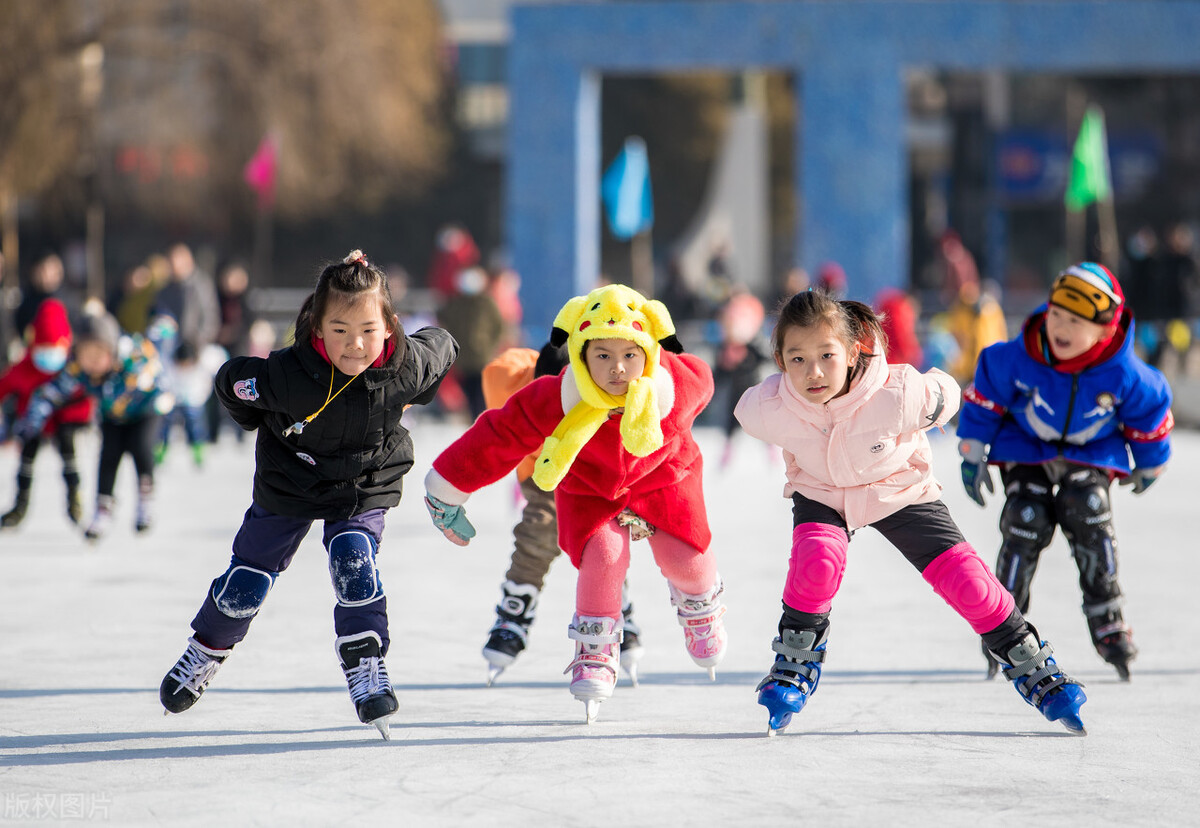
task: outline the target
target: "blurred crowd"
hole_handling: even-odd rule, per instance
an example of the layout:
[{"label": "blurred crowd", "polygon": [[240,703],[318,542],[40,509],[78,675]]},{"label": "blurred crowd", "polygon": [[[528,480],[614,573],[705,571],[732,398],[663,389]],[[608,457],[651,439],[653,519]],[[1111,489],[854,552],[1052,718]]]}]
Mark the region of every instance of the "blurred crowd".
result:
[{"label": "blurred crowd", "polygon": [[[36,311],[48,299],[62,302],[73,325],[83,317],[107,311],[126,333],[140,333],[155,348],[174,407],[165,418],[155,458],[163,461],[177,426],[198,466],[203,464],[203,446],[226,432],[242,436],[224,415],[211,392],[211,379],[224,359],[239,355],[263,355],[291,340],[290,319],[256,313],[253,302],[254,277],[242,260],[228,260],[201,267],[190,245],[179,242],[131,267],[103,300],[83,297],[82,280],[67,280],[63,258],[56,252],[43,253],[22,275],[19,301],[10,303],[12,340],[1,344],[6,365],[16,364],[31,346]],[[485,409],[481,379],[484,366],[510,346],[540,347],[542,342],[525,342],[519,274],[497,255],[486,259],[467,229],[449,223],[433,238],[428,270],[418,284],[401,265],[388,266],[391,290],[407,331],[434,323],[449,330],[461,345],[460,357],[433,405],[433,414],[470,422]],[[797,266],[782,276],[774,296],[756,296],[743,285],[721,255],[715,254],[707,284],[685,296],[670,278],[663,299],[691,333],[689,347],[711,359],[718,391],[705,419],[731,436],[738,430],[731,411],[742,391],[776,368],[767,345],[775,306],[796,292],[816,286],[839,296],[853,294],[853,278],[837,262],[824,262],[811,273]],[[982,278],[974,256],[954,230],[947,230],[938,243],[939,294],[922,302],[912,293],[896,287],[884,290],[871,301],[886,325],[889,361],[943,369],[964,386],[970,382],[981,349],[1011,336],[1024,308],[1007,315],[999,284]],[[1119,273],[1137,322],[1137,348],[1142,358],[1171,377],[1200,374],[1200,348],[1193,347],[1200,336],[1200,277],[1194,233],[1186,223],[1139,227],[1125,242]],[[13,422],[13,401],[6,400],[2,422]]]}]

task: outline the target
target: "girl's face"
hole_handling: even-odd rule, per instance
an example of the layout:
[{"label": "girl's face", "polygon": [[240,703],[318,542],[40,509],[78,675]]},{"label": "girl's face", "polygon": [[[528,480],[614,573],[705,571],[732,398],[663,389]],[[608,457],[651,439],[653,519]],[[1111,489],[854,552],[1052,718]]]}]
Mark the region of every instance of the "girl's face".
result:
[{"label": "girl's face", "polygon": [[356,376],[372,365],[382,353],[387,339],[393,334],[393,323],[383,318],[380,303],[375,294],[357,301],[329,304],[319,327],[315,331],[317,337],[323,340],[327,354],[333,366],[346,375]]},{"label": "girl's face", "polygon": [[89,340],[77,344],[75,350],[75,358],[83,372],[94,381],[100,381],[111,372],[115,364],[115,356],[112,350],[102,342]]},{"label": "girl's face", "polygon": [[848,372],[856,364],[861,348],[857,343],[849,351],[828,325],[821,324],[808,328],[793,326],[784,332],[782,350],[774,356],[777,363],[803,398],[815,404],[823,404],[846,393],[849,387]]},{"label": "girl's face", "polygon": [[591,378],[600,389],[615,396],[623,395],[627,392],[629,382],[642,377],[646,364],[646,356],[642,348],[632,341],[624,339],[595,339],[588,342],[585,357],[586,364]]},{"label": "girl's face", "polygon": [[1058,306],[1050,304],[1046,316],[1046,332],[1052,354],[1056,359],[1066,361],[1082,355],[1097,344],[1103,337],[1106,331],[1105,326],[1085,319]]}]

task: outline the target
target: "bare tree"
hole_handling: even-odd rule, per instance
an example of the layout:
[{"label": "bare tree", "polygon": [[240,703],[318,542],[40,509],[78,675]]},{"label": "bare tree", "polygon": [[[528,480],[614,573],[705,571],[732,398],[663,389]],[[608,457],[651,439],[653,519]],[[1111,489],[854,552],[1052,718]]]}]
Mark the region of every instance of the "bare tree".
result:
[{"label": "bare tree", "polygon": [[88,18],[79,14],[79,3],[72,0],[47,0],[37,3],[0,0],[0,251],[6,264],[0,290],[0,350],[10,341],[9,321],[2,297],[14,295],[19,272],[17,210],[20,198],[40,195],[74,176],[86,96],[94,92],[84,84],[86,69],[95,53],[93,34],[87,30]]},{"label": "bare tree", "polygon": [[97,203],[134,222],[141,218],[178,227],[226,228],[252,214],[254,201],[241,170],[266,133],[279,144],[276,211],[284,219],[306,220],[342,209],[370,210],[386,199],[418,199],[440,176],[451,144],[444,104],[445,75],[441,21],[435,0],[39,0],[0,0],[0,207],[7,272],[16,273],[16,200],[38,197],[40,210],[87,217],[91,228]]},{"label": "bare tree", "polygon": [[128,194],[136,202],[172,211],[195,209],[197,199],[218,210],[246,209],[250,202],[240,171],[264,134],[271,132],[278,144],[278,212],[285,218],[311,218],[341,207],[370,208],[386,198],[421,196],[442,169],[449,141],[441,106],[444,84],[439,13],[433,0],[293,0],[287,3],[239,0],[110,0],[107,24],[111,40],[106,51],[106,140],[136,144],[164,157],[186,146],[201,160],[205,172],[187,186],[132,187]]}]

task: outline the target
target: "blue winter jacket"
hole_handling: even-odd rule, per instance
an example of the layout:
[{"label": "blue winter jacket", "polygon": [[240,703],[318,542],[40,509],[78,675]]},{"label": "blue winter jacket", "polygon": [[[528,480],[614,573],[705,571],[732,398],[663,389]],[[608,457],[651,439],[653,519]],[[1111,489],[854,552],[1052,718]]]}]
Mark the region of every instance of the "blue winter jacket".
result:
[{"label": "blue winter jacket", "polygon": [[1123,314],[1115,337],[1116,349],[1097,362],[1075,373],[1064,373],[1052,367],[1041,349],[1045,305],[1028,318],[1019,337],[990,346],[981,353],[973,383],[966,389],[958,432],[959,439],[974,439],[990,445],[988,463],[1037,464],[1060,457],[1073,462],[1108,469],[1123,477],[1131,471],[1130,454],[1135,467],[1150,468],[1164,464],[1171,454],[1169,434],[1173,426],[1171,390],[1162,374],[1139,359],[1133,350],[1133,320],[1128,313]]}]

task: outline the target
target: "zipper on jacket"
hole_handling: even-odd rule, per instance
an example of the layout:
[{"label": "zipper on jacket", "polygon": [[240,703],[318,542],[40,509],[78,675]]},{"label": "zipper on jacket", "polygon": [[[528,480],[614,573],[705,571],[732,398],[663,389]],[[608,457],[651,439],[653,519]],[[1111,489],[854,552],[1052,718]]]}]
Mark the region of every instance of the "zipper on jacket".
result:
[{"label": "zipper on jacket", "polygon": [[1072,378],[1072,384],[1068,402],[1068,407],[1064,424],[1058,443],[1059,454],[1062,455],[1064,449],[1067,444],[1067,436],[1069,433],[1069,428],[1072,417],[1074,404],[1078,389],[1079,373],[1071,374]]}]

